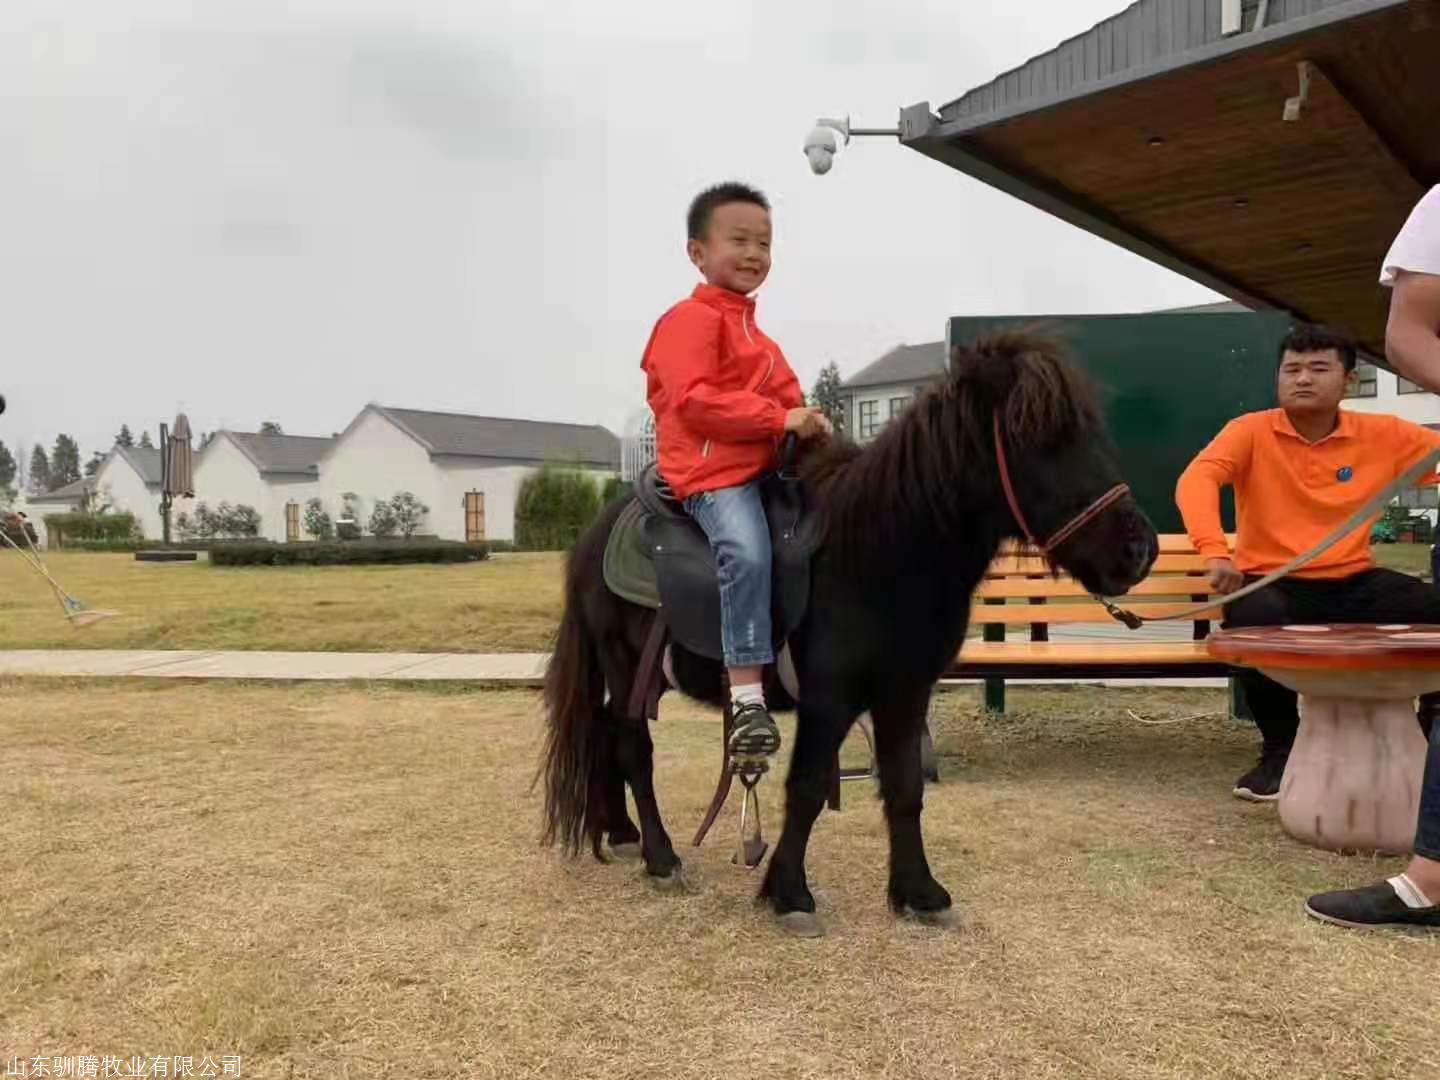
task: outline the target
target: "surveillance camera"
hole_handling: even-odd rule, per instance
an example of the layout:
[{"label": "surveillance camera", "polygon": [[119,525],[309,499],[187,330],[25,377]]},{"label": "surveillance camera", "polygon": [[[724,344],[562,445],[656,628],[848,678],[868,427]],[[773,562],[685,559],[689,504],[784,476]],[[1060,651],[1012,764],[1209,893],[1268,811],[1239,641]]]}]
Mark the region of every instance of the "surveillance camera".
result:
[{"label": "surveillance camera", "polygon": [[839,146],[833,130],[822,126],[815,126],[807,136],[804,143],[804,152],[814,173],[820,175],[827,173],[833,165],[834,156]]}]

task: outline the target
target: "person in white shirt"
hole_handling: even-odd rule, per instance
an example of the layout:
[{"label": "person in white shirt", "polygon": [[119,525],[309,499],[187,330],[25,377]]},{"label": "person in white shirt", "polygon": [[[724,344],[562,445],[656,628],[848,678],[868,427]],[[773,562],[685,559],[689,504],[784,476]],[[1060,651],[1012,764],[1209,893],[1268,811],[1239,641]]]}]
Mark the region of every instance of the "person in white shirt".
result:
[{"label": "person in white shirt", "polygon": [[[1440,393],[1440,188],[1438,184],[1417,204],[1384,260],[1380,282],[1393,290],[1386,339],[1386,356],[1397,372],[1428,391]],[[1404,873],[1369,887],[1319,894],[1309,899],[1306,912],[1323,921],[1354,927],[1419,926],[1440,929],[1440,723],[1432,729],[1422,788],[1414,856]]]}]

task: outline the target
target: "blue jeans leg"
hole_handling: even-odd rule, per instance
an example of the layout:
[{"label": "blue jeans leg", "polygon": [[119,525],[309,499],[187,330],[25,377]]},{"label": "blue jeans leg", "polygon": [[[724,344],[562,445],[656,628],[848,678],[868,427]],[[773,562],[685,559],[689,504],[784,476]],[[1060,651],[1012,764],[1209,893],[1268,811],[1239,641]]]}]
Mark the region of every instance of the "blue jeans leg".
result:
[{"label": "blue jeans leg", "polygon": [[1415,847],[1417,855],[1440,862],[1440,723],[1436,723],[1432,728],[1420,801],[1419,819]]},{"label": "blue jeans leg", "polygon": [[768,525],[757,483],[694,494],[685,500],[685,507],[707,535],[716,559],[722,620],[721,631],[725,665],[729,668],[769,665],[774,660],[771,619],[771,545]]}]

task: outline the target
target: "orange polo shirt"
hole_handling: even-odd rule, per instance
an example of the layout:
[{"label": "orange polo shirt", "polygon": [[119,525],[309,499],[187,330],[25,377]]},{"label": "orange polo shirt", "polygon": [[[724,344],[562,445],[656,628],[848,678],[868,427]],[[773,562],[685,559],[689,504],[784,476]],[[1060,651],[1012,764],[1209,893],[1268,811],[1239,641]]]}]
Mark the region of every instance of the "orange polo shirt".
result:
[{"label": "orange polo shirt", "polygon": [[[1341,411],[1336,431],[1312,444],[1299,435],[1282,408],[1246,414],[1229,423],[1189,466],[1177,482],[1176,499],[1189,536],[1200,554],[1208,558],[1230,557],[1241,573],[1262,575],[1276,569],[1317,543],[1428,450],[1440,446],[1440,433],[1390,415]],[[1299,577],[1339,579],[1374,567],[1368,538],[1372,518],[1295,574]],[[1235,491],[1237,518],[1236,551],[1229,553],[1220,515],[1220,489],[1228,483]],[[1421,484],[1438,481],[1433,472]]]}]

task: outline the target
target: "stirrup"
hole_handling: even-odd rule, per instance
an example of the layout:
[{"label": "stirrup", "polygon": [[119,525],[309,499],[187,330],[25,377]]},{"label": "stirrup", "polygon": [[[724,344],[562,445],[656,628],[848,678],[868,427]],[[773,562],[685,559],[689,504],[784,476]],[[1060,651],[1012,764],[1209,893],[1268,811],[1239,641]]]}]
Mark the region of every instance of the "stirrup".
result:
[{"label": "stirrup", "polygon": [[744,789],[740,808],[738,848],[731,862],[753,870],[761,863],[769,847],[763,836],[760,806],[756,788],[759,782],[769,770],[768,762],[763,761],[732,761],[731,771],[737,776]]}]

